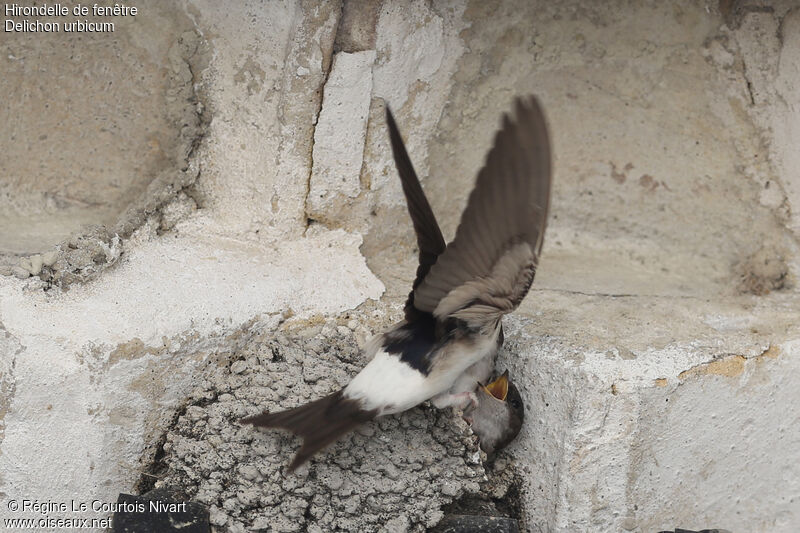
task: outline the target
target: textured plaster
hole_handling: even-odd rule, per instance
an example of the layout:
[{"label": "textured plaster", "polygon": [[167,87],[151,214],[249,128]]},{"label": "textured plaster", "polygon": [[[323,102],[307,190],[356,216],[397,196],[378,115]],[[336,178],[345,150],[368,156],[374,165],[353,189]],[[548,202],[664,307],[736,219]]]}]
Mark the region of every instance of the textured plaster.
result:
[{"label": "textured plaster", "polygon": [[143,3],[140,17],[119,17],[113,36],[84,33],[59,34],[7,33],[0,43],[0,55],[4,73],[0,88],[10,98],[0,111],[5,127],[0,134],[5,156],[0,163],[0,228],[0,265],[12,263],[19,254],[46,251],[87,224],[130,225],[138,210],[144,208],[153,182],[175,181],[170,175],[186,169],[186,159],[199,130],[189,62],[194,60],[198,46],[191,21],[179,4]]},{"label": "textured plaster", "polygon": [[341,52],[336,54],[325,87],[323,106],[316,125],[312,155],[313,161],[306,210],[309,217],[326,221],[334,214],[347,208],[350,200],[361,193],[360,173],[363,159],[364,147],[372,88],[372,69],[375,58],[374,50],[351,53]]},{"label": "textured plaster", "polygon": [[[379,296],[383,287],[366,268],[358,250],[359,238],[338,231],[272,246],[210,234],[210,228],[195,221],[181,227],[181,238],[160,239],[137,233],[137,243],[116,268],[91,284],[73,287],[68,293],[44,292],[33,283],[7,278],[0,280],[0,319],[4,326],[4,365],[13,364],[13,382],[16,386],[5,416],[0,468],[4,498],[28,497],[58,501],[115,501],[117,492],[130,489],[142,470],[142,453],[151,457],[164,426],[192,388],[202,363],[220,352],[225,353],[238,326],[256,319],[270,325],[289,315],[308,316],[314,313],[335,313]],[[315,282],[325,278],[324,288]]]},{"label": "textured plaster", "polygon": [[306,228],[305,203],[311,171],[311,151],[315,126],[322,99],[323,83],[330,68],[333,41],[341,7],[338,2],[292,2],[270,3],[268,10],[259,2],[248,2],[234,8],[219,2],[199,0],[189,4],[189,9],[213,49],[212,60],[202,74],[203,93],[211,114],[215,117],[199,150],[199,163],[203,170],[203,178],[198,185],[198,197],[213,213],[221,225],[236,233],[255,233],[271,238],[299,237]]}]

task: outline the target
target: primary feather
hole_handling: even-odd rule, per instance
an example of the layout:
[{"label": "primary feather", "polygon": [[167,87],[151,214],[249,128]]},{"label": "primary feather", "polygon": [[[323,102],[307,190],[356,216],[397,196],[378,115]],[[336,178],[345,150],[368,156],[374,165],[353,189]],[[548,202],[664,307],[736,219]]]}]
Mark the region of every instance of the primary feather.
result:
[{"label": "primary feather", "polygon": [[477,325],[495,320],[500,315],[513,311],[526,295],[532,282],[542,245],[549,206],[551,169],[549,138],[542,110],[535,98],[516,100],[514,121],[505,114],[502,127],[495,137],[494,144],[479,174],[453,241],[448,244],[422,281],[414,290],[413,301],[416,309],[434,314],[439,320],[451,316],[459,317]]}]

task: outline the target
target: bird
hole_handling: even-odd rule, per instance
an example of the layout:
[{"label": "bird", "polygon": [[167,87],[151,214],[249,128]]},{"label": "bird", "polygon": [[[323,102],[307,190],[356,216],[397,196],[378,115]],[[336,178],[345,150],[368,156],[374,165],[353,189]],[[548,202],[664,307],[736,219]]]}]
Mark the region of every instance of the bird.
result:
[{"label": "bird", "polygon": [[[375,418],[404,412],[428,400],[437,408],[455,407],[464,409],[478,439],[485,432],[486,449],[495,450],[515,437],[522,423],[522,401],[515,387],[509,399],[508,374],[484,386],[493,370],[495,356],[503,341],[502,317],[516,309],[530,290],[539,261],[550,204],[551,174],[551,154],[548,130],[542,107],[534,96],[515,98],[513,114],[505,113],[463,213],[453,241],[446,243],[410,159],[390,108],[386,106],[386,120],[394,158],[417,239],[419,265],[404,307],[404,319],[368,341],[363,349],[371,360],[345,387],[327,396],[295,408],[279,412],[266,412],[241,419],[241,423],[290,431],[304,440],[287,470],[291,472],[346,433]],[[498,414],[505,410],[505,416],[507,427],[499,424]],[[521,406],[515,409],[508,399]]]},{"label": "bird", "polygon": [[515,385],[510,381],[507,369],[496,379],[485,385],[479,382],[475,400],[465,407],[463,417],[470,425],[474,434],[478,436],[480,448],[490,457],[496,452],[508,445],[518,434],[521,429],[524,418],[524,405],[520,394]]}]

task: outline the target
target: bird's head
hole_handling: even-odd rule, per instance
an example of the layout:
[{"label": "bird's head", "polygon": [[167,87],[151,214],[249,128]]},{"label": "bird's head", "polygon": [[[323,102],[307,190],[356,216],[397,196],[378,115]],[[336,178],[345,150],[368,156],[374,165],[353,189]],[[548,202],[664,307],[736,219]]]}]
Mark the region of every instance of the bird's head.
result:
[{"label": "bird's head", "polygon": [[467,409],[464,414],[464,418],[472,427],[473,432],[478,436],[481,448],[488,454],[492,454],[508,445],[517,435],[521,429],[524,417],[524,406],[520,395],[517,389],[508,377],[507,370],[496,379],[485,385],[479,383],[476,393],[478,402],[476,406]]}]

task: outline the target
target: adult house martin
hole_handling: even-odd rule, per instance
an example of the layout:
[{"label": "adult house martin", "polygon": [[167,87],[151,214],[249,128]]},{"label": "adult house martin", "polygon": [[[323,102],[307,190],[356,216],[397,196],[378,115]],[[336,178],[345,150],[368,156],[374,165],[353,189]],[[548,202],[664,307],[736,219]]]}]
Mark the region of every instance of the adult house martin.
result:
[{"label": "adult house martin", "polygon": [[[303,438],[303,444],[288,468],[292,472],[318,451],[359,425],[380,416],[400,413],[430,399],[435,407],[466,406],[478,438],[486,425],[485,436],[493,451],[516,436],[522,421],[521,409],[518,421],[505,417],[517,427],[499,428],[484,423],[483,416],[497,416],[495,409],[507,403],[507,376],[475,391],[479,381],[484,384],[493,370],[494,358],[503,341],[501,318],[518,307],[532,285],[541,250],[549,205],[551,181],[551,156],[548,132],[541,107],[534,97],[516,99],[514,117],[505,115],[471,193],[453,241],[446,244],[411,163],[391,112],[387,109],[387,120],[394,157],[416,234],[419,251],[419,265],[405,308],[404,320],[372,338],[364,349],[371,360],[344,388],[328,396],[293,409],[275,413],[266,412],[241,420],[255,426],[286,429]],[[491,404],[480,396],[488,391],[499,404]]]}]

